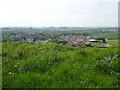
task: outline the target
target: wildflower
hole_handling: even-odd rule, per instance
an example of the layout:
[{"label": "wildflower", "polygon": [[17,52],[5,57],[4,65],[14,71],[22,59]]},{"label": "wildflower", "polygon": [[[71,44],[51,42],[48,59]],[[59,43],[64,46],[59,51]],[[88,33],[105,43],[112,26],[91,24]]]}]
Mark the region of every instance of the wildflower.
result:
[{"label": "wildflower", "polygon": [[11,74],[14,75],[14,73]]},{"label": "wildflower", "polygon": [[17,67],[17,65],[13,66],[16,67]]},{"label": "wildflower", "polygon": [[7,73],[10,75],[14,75],[15,74],[11,72]]},{"label": "wildflower", "polygon": [[7,73],[10,74],[12,74],[12,72]]}]

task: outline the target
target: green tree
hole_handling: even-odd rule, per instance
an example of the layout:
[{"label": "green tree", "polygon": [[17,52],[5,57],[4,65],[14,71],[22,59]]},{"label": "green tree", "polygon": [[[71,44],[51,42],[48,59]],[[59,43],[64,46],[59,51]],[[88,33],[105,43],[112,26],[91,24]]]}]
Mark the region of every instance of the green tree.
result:
[{"label": "green tree", "polygon": [[106,41],[104,37],[103,39],[103,43],[106,43]]},{"label": "green tree", "polygon": [[48,42],[59,43],[59,40],[55,38],[55,39],[48,40],[50,41]]}]

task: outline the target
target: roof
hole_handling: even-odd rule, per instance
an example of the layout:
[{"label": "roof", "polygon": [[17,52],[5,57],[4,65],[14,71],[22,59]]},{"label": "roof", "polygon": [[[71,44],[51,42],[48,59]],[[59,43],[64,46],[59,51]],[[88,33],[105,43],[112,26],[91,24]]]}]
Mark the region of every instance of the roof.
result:
[{"label": "roof", "polygon": [[92,39],[88,40],[91,42],[97,41],[99,40]]}]

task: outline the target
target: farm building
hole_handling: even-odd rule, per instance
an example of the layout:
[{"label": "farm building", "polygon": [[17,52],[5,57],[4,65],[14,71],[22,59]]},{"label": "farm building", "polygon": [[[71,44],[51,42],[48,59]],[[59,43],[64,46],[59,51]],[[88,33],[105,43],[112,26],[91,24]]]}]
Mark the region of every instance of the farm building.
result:
[{"label": "farm building", "polygon": [[99,40],[91,39],[90,38],[89,42],[101,42]]}]

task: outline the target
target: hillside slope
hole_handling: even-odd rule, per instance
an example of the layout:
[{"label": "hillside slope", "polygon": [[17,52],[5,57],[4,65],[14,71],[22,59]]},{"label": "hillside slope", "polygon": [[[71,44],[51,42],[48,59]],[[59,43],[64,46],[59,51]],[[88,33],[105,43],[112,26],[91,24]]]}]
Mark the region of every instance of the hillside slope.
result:
[{"label": "hillside slope", "polygon": [[3,58],[2,56],[3,70],[3,88],[115,88],[119,87],[118,81],[118,77],[120,76],[119,70],[120,66],[118,64],[119,57],[118,54],[118,49],[114,47],[104,48],[81,47],[76,47],[68,46],[52,43],[50,42],[45,45],[33,45],[26,42],[16,42],[12,43],[8,42],[4,42],[2,46],[3,46],[2,52]]}]

